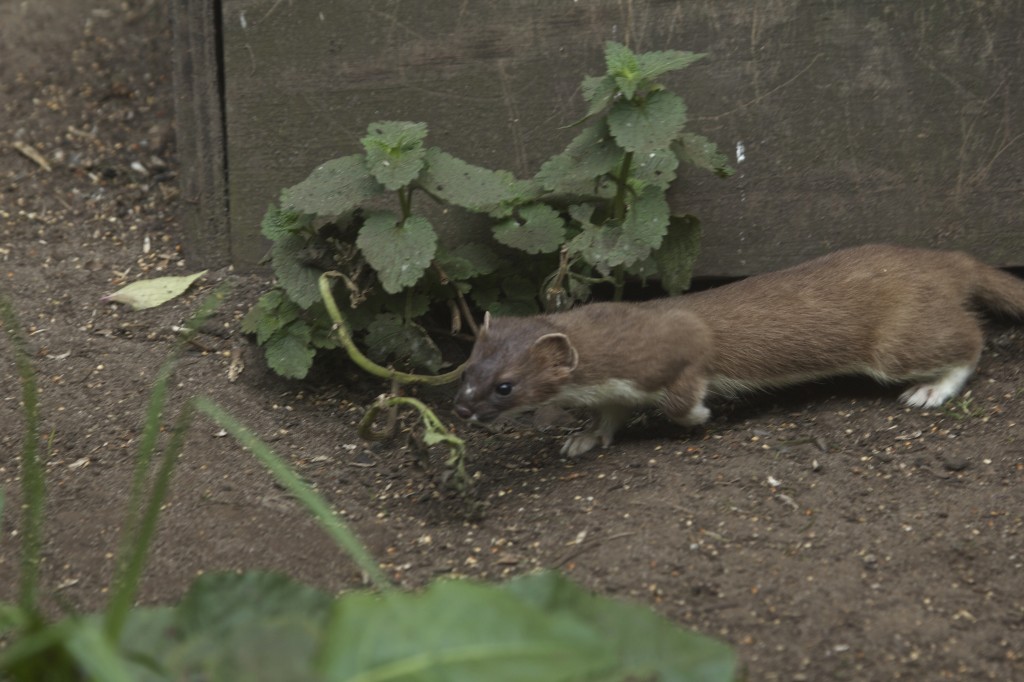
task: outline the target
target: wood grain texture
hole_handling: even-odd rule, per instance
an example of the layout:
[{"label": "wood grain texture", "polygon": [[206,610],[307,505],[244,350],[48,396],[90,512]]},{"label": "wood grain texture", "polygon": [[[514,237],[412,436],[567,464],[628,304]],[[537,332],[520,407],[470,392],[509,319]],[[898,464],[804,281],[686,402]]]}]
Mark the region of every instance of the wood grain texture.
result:
[{"label": "wood grain texture", "polygon": [[927,3],[721,0],[621,0],[403,3],[392,0],[337,1],[222,0],[224,91],[232,257],[240,267],[254,264],[266,248],[255,235],[266,205],[324,160],[357,151],[368,122],[386,119],[428,122],[429,142],[473,163],[530,175],[575,134],[565,127],[585,110],[577,87],[584,75],[603,72],[603,43],[612,38],[639,50],[684,49],[711,53],[707,59],[665,79],[689,104],[689,129],[712,138],[732,157],[738,174],[727,181],[689,170],[673,190],[674,208],[700,216],[705,233],[698,275],[743,275],[784,266],[842,246],[871,241],[964,248],[997,265],[1024,265],[1024,97],[1024,4],[1017,0]]},{"label": "wood grain texture", "polygon": [[181,223],[185,232],[186,256],[194,267],[217,267],[229,263],[232,256],[227,197],[223,110],[221,104],[221,72],[219,66],[219,23],[214,0],[174,0],[170,11],[173,24],[174,76],[177,150],[181,166],[180,183],[182,196]]}]

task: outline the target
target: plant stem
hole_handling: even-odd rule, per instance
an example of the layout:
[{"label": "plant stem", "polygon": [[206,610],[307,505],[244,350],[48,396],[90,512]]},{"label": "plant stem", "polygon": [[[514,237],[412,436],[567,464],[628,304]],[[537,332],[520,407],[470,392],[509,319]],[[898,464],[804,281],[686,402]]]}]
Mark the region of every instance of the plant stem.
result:
[{"label": "plant stem", "polygon": [[632,162],[634,156],[634,152],[626,152],[621,163],[619,171],[616,176],[616,194],[613,199],[612,210],[612,218],[620,223],[625,219],[626,213],[626,194],[628,190],[628,180],[630,175]]},{"label": "plant stem", "polygon": [[411,216],[411,201],[412,197],[410,188],[402,187],[397,190],[401,212],[401,222],[402,224]]},{"label": "plant stem", "polygon": [[330,278],[345,276],[332,270],[320,276],[318,284],[321,295],[328,313],[332,320],[339,340],[352,361],[362,369],[371,375],[405,384],[443,385],[453,382],[460,377],[465,365],[461,365],[454,370],[442,375],[422,375],[405,373],[382,367],[365,356],[354,343],[350,332],[330,289]]},{"label": "plant stem", "polygon": [[[625,153],[619,171],[616,176],[616,194],[613,199],[612,210],[612,216],[618,225],[622,225],[625,221],[627,209],[626,196],[628,189],[628,185],[634,153],[630,151]],[[615,268],[613,274],[614,291],[613,300],[621,301],[623,297],[625,281],[625,269],[620,265]]]},{"label": "plant stem", "polygon": [[403,406],[411,407],[419,412],[425,429],[423,441],[428,445],[443,443],[449,448],[449,456],[446,462],[447,467],[454,470],[458,487],[463,490],[468,489],[472,482],[465,469],[465,442],[449,431],[433,411],[418,399],[405,396],[381,396],[366,412],[358,427],[360,436],[367,440],[378,440],[382,434],[373,429],[373,422],[381,409]]},{"label": "plant stem", "polygon": [[624,267],[620,265],[615,268],[613,272],[613,283],[614,287],[613,296],[613,301],[623,301],[625,281],[625,271]]}]

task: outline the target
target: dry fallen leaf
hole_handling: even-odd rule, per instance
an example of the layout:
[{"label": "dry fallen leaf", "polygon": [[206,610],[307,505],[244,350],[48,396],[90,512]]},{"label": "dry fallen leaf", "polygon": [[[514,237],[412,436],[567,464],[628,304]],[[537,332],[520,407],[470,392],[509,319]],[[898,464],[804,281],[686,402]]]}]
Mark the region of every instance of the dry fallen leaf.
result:
[{"label": "dry fallen leaf", "polygon": [[204,270],[196,274],[183,276],[169,276],[134,282],[107,296],[103,297],[103,301],[123,303],[135,310],[140,310],[159,306],[167,301],[180,295],[197,279],[208,271]]}]

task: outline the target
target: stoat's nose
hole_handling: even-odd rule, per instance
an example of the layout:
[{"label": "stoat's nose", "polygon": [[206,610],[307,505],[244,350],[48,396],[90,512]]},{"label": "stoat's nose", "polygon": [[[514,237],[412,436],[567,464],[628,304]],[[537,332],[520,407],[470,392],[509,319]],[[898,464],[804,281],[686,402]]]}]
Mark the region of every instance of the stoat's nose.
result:
[{"label": "stoat's nose", "polygon": [[466,420],[470,419],[473,415],[473,411],[468,407],[462,404],[456,404],[454,408],[455,414],[460,418]]}]

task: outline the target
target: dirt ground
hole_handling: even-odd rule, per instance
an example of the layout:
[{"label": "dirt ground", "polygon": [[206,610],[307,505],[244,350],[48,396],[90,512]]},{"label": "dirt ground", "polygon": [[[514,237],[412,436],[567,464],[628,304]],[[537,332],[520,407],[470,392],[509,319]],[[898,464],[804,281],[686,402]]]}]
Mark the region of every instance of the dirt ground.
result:
[{"label": "dirt ground", "polygon": [[[212,271],[189,295],[157,309],[131,313],[100,298],[139,278],[195,271],[181,256],[168,20],[162,2],[6,1],[0,5],[0,284],[25,326],[39,377],[49,492],[42,586],[52,607],[89,611],[104,606],[147,391],[181,324],[216,282],[231,280],[234,293],[180,365],[173,397],[210,396],[263,437],[344,515],[397,582],[413,588],[441,575],[497,579],[543,567],[557,567],[596,592],[647,603],[677,623],[733,642],[754,680],[1024,680],[1024,328],[992,327],[983,359],[965,397],[947,408],[922,413],[895,402],[896,391],[864,382],[839,382],[712,406],[717,416],[707,430],[686,434],[655,416],[633,423],[616,446],[569,462],[558,455],[558,434],[518,427],[494,434],[457,427],[471,442],[480,516],[467,517],[465,504],[437,492],[440,457],[424,462],[402,443],[367,446],[354,433],[363,406],[383,388],[342,367],[304,384],[278,380],[238,330],[240,317],[268,283],[263,277]],[[356,568],[249,454],[202,419],[193,430],[176,476],[143,586],[143,603],[173,602],[200,572],[274,568],[331,591],[362,585]],[[14,598],[18,571],[18,454],[23,437],[18,384],[9,344],[0,339],[0,479],[8,496],[0,542],[0,600]],[[422,395],[451,423],[450,390]],[[237,381],[228,379],[233,352],[246,362]],[[40,153],[49,170],[17,150],[27,144]]]}]

